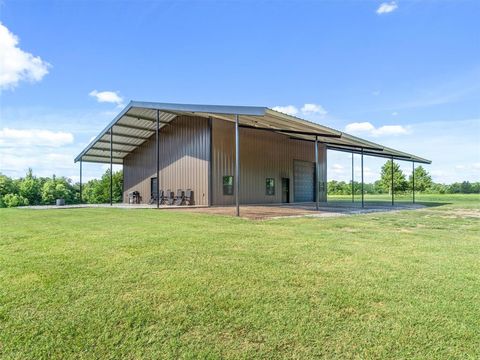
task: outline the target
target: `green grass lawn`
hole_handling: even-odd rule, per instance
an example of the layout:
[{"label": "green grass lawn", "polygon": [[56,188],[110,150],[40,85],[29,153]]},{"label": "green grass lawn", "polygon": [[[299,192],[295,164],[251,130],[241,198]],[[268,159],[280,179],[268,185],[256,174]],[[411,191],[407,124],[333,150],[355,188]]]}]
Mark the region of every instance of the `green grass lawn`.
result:
[{"label": "green grass lawn", "polygon": [[88,209],[38,210],[4,209],[0,210],[0,358],[76,358],[298,358],[419,358],[480,358],[480,196],[433,196],[422,201],[450,203],[421,210],[327,218],[304,218],[258,221],[174,211],[111,209]]},{"label": "green grass lawn", "polygon": [[[416,193],[415,198],[417,203],[428,205],[432,205],[432,203],[439,202],[443,204],[454,203],[463,205],[470,204],[478,205],[480,202],[480,196],[473,194],[450,194],[446,195],[438,194],[430,194]],[[391,203],[391,195],[387,194],[364,194],[364,200],[368,206],[369,201],[373,203],[380,202],[384,202],[387,204]],[[394,199],[395,203],[412,203],[413,198],[411,193],[404,193],[402,194],[395,194]],[[328,195],[328,201],[339,201],[352,202],[352,195]],[[356,194],[353,200],[357,203],[361,203],[361,195]]]}]

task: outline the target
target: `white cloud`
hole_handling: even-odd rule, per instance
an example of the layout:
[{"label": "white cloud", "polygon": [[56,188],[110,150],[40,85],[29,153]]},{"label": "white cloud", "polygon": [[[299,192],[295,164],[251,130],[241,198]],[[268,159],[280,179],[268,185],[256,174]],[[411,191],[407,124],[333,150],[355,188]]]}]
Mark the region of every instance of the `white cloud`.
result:
[{"label": "white cloud", "polygon": [[307,116],[310,115],[316,115],[321,117],[326,116],[327,112],[321,105],[312,103],[305,103],[300,109],[293,105],[280,106],[276,106],[271,109],[281,112],[286,114],[295,116],[300,113]]},{"label": "white cloud", "polygon": [[370,135],[375,137],[382,136],[387,136],[402,135],[407,134],[410,132],[408,128],[401,125],[385,125],[377,128],[369,122],[356,122],[348,124],[345,128],[346,133],[359,134],[365,134]]},{"label": "white cloud", "polygon": [[120,107],[123,103],[123,98],[117,93],[119,92],[109,91],[100,91],[94,90],[89,93],[89,95],[96,98],[98,102],[103,103],[112,103],[116,104]]},{"label": "white cloud", "polygon": [[410,133],[409,129],[401,125],[386,125],[378,128],[374,130],[373,135],[373,136],[394,135],[404,135]]},{"label": "white cloud", "polygon": [[20,129],[4,128],[0,130],[0,146],[32,145],[33,146],[45,146],[58,147],[73,143],[74,139],[73,134],[66,132],[59,131],[57,132],[47,130],[35,129]]},{"label": "white cloud", "polygon": [[289,105],[285,106],[276,106],[272,108],[273,110],[290,115],[292,115],[294,116],[298,114],[298,108],[292,105]]},{"label": "white cloud", "polygon": [[[2,110],[0,132],[3,128],[16,129],[13,134],[9,130],[0,142],[0,173],[17,178],[25,176],[27,170],[30,166],[36,176],[50,176],[54,174],[78,180],[79,170],[79,164],[74,164],[74,159],[87,145],[89,138],[96,136],[112,118],[101,111],[90,111],[76,109],[64,110],[56,108],[24,108],[4,106]],[[83,180],[86,181],[93,178],[98,178],[105,172],[101,164],[83,163]],[[38,138],[38,128],[52,132],[57,135],[40,132],[40,138]],[[22,134],[18,137],[18,131],[28,131]],[[18,129],[18,124],[22,124],[23,129]],[[65,136],[61,133],[74,134]],[[59,124],[66,126],[60,129]],[[26,144],[21,142],[22,137]],[[68,119],[68,124],[64,122]]]},{"label": "white cloud", "polygon": [[13,34],[7,27],[0,23],[0,89],[12,89],[18,85],[20,81],[39,82],[48,72],[48,70],[51,65],[40,58],[22,50],[18,47],[19,41],[18,37]]},{"label": "white cloud", "polygon": [[386,2],[385,2],[381,4],[380,5],[376,11],[377,14],[384,14],[389,13],[395,11],[398,7],[397,3],[394,1],[388,3]]},{"label": "white cloud", "polygon": [[398,112],[392,112],[391,115],[393,116],[397,116],[398,114]]},{"label": "white cloud", "polygon": [[311,115],[315,114],[316,115],[324,116],[328,113],[327,112],[322,106],[318,104],[307,103],[301,108],[301,112],[306,115]]},{"label": "white cloud", "polygon": [[340,165],[342,164],[335,163],[330,167],[330,171],[336,174],[343,174],[345,171],[344,166]]},{"label": "white cloud", "polygon": [[348,132],[352,133],[369,132],[370,132],[376,129],[375,128],[371,123],[367,122],[356,122],[348,124],[345,128],[345,131]]}]

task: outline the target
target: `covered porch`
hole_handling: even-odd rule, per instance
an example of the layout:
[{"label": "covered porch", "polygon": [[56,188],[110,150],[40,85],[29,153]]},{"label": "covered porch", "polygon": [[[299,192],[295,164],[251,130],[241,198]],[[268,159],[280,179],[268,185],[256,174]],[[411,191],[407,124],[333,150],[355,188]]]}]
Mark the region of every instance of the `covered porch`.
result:
[{"label": "covered porch", "polygon": [[[125,108],[74,160],[80,163],[80,184],[82,183],[82,162],[109,163],[111,177],[113,164],[123,164],[126,157],[153,136],[155,140],[156,178],[159,179],[159,169],[161,129],[171,125],[172,120],[182,115],[203,117],[209,119],[216,118],[233,123],[235,131],[234,144],[234,178],[233,190],[235,215],[240,217],[240,207],[246,211],[257,205],[241,204],[242,160],[240,154],[240,128],[252,129],[259,132],[272,132],[309,143],[314,154],[314,193],[313,210],[318,212],[325,208],[319,195],[320,191],[326,192],[326,184],[319,181],[321,168],[324,164],[319,164],[319,145],[324,146],[327,150],[352,153],[352,195],[354,182],[353,175],[353,154],[360,154],[361,168],[361,193],[357,203],[351,203],[347,207],[367,209],[372,206],[367,206],[364,196],[364,156],[380,157],[390,161],[399,160],[412,162],[413,175],[416,163],[430,164],[429,160],[377,144],[316,123],[311,122],[264,107],[175,104],[131,101]],[[310,211],[310,203],[303,203],[299,209],[298,204],[288,204],[262,205],[271,210],[273,206],[283,209],[290,209],[295,206],[295,211]],[[394,166],[392,166],[392,188],[390,206],[396,208],[393,179]],[[150,207],[163,208],[158,196]],[[157,180],[155,193],[160,194],[161,184]],[[415,184],[413,186],[413,203],[415,203]],[[113,206],[112,193],[110,189],[110,205]],[[329,202],[328,209],[332,209],[333,204]],[[210,199],[208,205],[214,205]],[[212,206],[213,210],[221,207]],[[208,178],[211,184],[211,173]],[[80,195],[83,189],[80,185]],[[109,185],[112,189],[112,180]]]}]

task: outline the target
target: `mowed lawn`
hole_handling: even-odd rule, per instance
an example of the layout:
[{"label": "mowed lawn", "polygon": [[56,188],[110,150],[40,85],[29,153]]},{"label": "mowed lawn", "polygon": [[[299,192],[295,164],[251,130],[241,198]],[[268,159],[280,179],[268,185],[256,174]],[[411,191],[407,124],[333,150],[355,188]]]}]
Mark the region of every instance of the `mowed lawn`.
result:
[{"label": "mowed lawn", "polygon": [[83,358],[246,358],[370,358],[385,359],[480,358],[480,196],[430,196],[428,200],[450,204],[420,210],[326,218],[303,218],[257,221],[174,211],[111,209],[69,209],[44,211],[15,209],[0,209],[0,358],[50,359]]}]

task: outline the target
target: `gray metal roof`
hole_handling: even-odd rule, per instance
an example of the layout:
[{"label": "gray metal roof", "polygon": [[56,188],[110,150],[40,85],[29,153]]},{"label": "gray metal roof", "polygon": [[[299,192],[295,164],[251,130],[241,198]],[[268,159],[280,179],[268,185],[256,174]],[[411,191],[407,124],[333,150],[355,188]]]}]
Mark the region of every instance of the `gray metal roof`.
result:
[{"label": "gray metal roof", "polygon": [[146,102],[131,101],[75,159],[75,163],[80,160],[87,162],[110,163],[110,131],[112,131],[113,164],[123,164],[123,158],[140,146],[155,133],[156,125],[156,115],[158,109],[160,116],[160,128],[166,126],[179,115],[191,115],[216,118],[235,122],[235,114],[240,116],[240,126],[278,132],[300,140],[312,141],[317,137],[319,141],[326,144],[329,149],[358,153],[362,152],[367,155],[391,158],[429,164],[431,161],[417,156],[383,146],[339,131],[331,128],[264,107],[211,105],[174,104],[168,103]]}]

